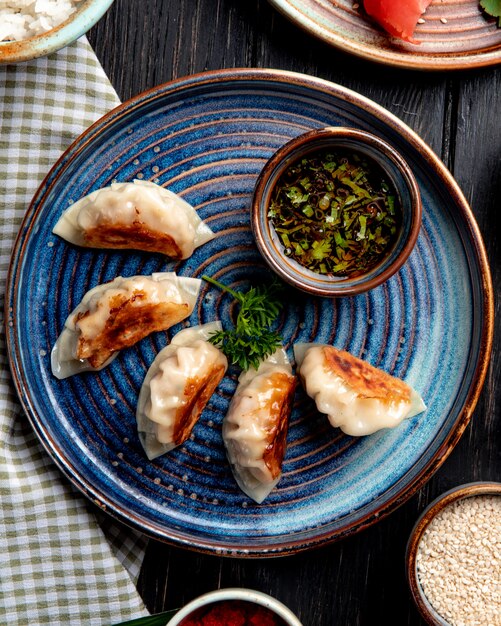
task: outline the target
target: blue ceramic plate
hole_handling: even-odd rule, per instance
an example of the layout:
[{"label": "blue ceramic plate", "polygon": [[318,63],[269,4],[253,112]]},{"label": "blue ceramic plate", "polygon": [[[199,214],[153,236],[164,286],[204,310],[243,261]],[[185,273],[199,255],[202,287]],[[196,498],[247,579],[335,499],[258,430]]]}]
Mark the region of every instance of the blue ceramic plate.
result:
[{"label": "blue ceramic plate", "polygon": [[[56,164],[34,198],[14,250],[9,280],[8,344],[11,365],[19,396],[41,441],[66,475],[100,507],[159,539],[214,553],[264,556],[300,550],[347,535],[379,519],[409,497],[438,468],[457,441],[472,414],[486,371],[492,340],[492,288],[484,248],[470,210],[449,173],[419,138],[401,122],[372,102],[331,83],[296,74],[266,70],[232,70],[197,75],[156,88],[114,110],[83,134]],[[150,337],[123,353],[105,370],[57,381],[50,373],[49,353],[67,317],[89,288],[118,276],[173,270],[184,276],[210,275],[238,289],[269,280],[269,273],[254,244],[248,218],[253,185],[265,161],[283,143],[310,128],[337,124],[361,128],[381,136],[399,150],[412,167],[420,185],[424,203],[423,227],[416,247],[404,267],[385,284],[364,295],[336,300],[308,298],[291,288],[285,293],[286,305],[278,325],[292,357],[292,342],[318,341],[346,349],[412,384],[423,395],[429,410],[396,428],[363,438],[351,438],[330,427],[299,388],[290,425],[283,478],[263,504],[256,505],[237,488],[226,459],[221,437],[221,423],[236,383],[237,371],[230,371],[214,394],[187,444],[152,462],[146,459],[136,433],[135,407],[142,380],[155,355],[182,325]],[[159,255],[116,251],[104,252],[75,248],[52,234],[53,225],[72,201],[114,181],[131,181],[134,177],[161,183],[193,204],[218,236],[185,261],[173,264]],[[197,307],[189,319],[191,325],[219,319],[228,324],[232,300],[204,283]]]}]

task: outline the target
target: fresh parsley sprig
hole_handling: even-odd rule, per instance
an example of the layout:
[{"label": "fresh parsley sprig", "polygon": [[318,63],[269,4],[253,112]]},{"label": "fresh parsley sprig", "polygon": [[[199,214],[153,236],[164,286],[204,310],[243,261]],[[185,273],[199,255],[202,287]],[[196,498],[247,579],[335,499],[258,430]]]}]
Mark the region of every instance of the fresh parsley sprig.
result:
[{"label": "fresh parsley sprig", "polygon": [[234,328],[214,332],[209,339],[210,343],[218,347],[227,357],[231,363],[240,366],[243,370],[247,370],[251,367],[258,369],[260,362],[274,352],[283,341],[278,332],[271,330],[270,326],[277,317],[283,305],[279,298],[280,288],[279,283],[275,281],[269,285],[252,287],[246,292],[237,292],[207,275],[202,275],[204,280],[228,293],[239,303],[240,307]]},{"label": "fresh parsley sprig", "polygon": [[501,0],[481,0],[480,5],[485,12],[490,16],[498,18],[498,27],[501,27]]}]

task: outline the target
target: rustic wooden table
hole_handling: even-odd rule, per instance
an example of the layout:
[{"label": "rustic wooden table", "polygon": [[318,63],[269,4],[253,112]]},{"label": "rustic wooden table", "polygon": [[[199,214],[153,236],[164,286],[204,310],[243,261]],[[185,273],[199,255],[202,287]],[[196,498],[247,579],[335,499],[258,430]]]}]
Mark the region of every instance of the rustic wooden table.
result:
[{"label": "rustic wooden table", "polygon": [[[145,90],[178,77],[206,70],[239,67],[267,67],[301,72],[333,81],[367,96],[399,117],[420,135],[449,167],[470,203],[483,234],[492,269],[494,292],[499,292],[501,278],[500,241],[498,231],[501,190],[501,67],[467,71],[431,73],[395,69],[359,60],[330,47],[298,29],[264,0],[118,0],[88,36],[120,97],[125,100]],[[265,591],[286,603],[307,626],[396,624],[400,626],[422,624],[409,595],[404,572],[404,556],[407,538],[418,515],[433,498],[454,485],[476,480],[501,480],[501,387],[497,365],[501,347],[501,334],[496,323],[493,356],[485,385],[471,422],[451,455],[426,486],[386,519],[352,537],[320,549],[284,558],[248,560],[209,556],[150,541],[138,587],[151,612],[178,607],[202,593],[219,587],[242,586]]]}]

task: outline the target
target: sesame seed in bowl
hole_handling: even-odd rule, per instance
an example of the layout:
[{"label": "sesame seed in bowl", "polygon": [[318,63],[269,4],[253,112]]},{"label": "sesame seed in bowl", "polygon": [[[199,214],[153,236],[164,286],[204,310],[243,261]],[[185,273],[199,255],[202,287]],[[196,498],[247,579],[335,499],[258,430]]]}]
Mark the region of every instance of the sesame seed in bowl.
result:
[{"label": "sesame seed in bowl", "polygon": [[439,626],[501,626],[501,483],[479,482],[461,486],[447,492],[431,503],[418,520],[411,534],[407,550],[407,576],[412,594],[418,608],[428,624]]}]

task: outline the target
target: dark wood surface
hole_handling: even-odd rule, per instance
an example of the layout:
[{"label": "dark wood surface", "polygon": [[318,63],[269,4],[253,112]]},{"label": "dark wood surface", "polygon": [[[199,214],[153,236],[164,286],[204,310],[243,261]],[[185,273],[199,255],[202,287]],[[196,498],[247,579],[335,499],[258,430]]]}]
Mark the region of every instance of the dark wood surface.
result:
[{"label": "dark wood surface", "polygon": [[[172,79],[207,70],[237,67],[266,67],[290,70],[317,76],[356,90],[391,111],[419,134],[450,168],[472,207],[484,237],[491,265],[495,295],[499,290],[501,278],[499,218],[501,191],[501,67],[443,73],[430,73],[395,69],[362,61],[330,47],[298,29],[264,0],[117,0],[107,14],[89,33],[89,39],[120,97],[125,100],[145,90]],[[350,538],[313,551],[276,559],[235,559],[206,556],[150,540],[138,587],[149,609],[154,612],[180,606],[201,593],[221,587],[242,586],[265,591],[286,603],[307,626],[364,625],[417,625],[423,623],[413,605],[405,580],[404,557],[407,538],[418,515],[433,498],[451,487],[474,480],[501,480],[501,387],[499,383],[500,329],[496,322],[493,357],[487,379],[473,417],[458,445],[434,477],[404,505],[378,524]]]}]

